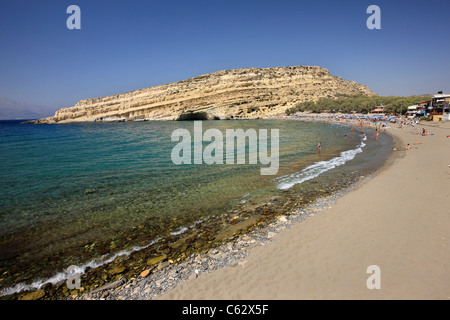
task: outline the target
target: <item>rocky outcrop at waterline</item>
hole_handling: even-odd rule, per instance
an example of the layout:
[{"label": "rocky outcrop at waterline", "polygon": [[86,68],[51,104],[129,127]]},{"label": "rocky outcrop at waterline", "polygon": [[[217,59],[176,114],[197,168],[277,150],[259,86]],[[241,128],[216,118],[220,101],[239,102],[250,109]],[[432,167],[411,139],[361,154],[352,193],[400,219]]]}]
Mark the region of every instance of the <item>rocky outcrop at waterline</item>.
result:
[{"label": "rocky outcrop at waterline", "polygon": [[315,101],[323,97],[333,98],[343,94],[372,96],[376,95],[364,85],[351,81],[347,81],[339,77],[331,75],[327,69],[314,66],[295,66],[293,67],[259,68],[248,68],[220,71],[177,82],[105,97],[82,100],[72,107],[58,110],[53,117],[37,120],[36,123],[57,123],[87,121],[134,121],[157,120],[201,120],[224,119],[255,118],[283,114],[286,109],[294,106],[298,103],[308,101]]}]

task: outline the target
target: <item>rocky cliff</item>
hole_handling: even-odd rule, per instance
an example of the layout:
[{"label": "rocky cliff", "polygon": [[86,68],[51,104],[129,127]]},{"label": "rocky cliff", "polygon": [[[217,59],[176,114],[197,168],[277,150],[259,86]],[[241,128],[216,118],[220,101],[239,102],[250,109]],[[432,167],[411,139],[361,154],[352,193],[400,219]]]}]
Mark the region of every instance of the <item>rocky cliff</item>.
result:
[{"label": "rocky cliff", "polygon": [[311,100],[315,101],[322,97],[335,97],[339,94],[345,94],[354,95],[359,94],[371,96],[375,95],[366,86],[331,75],[327,69],[313,66],[293,66],[295,67],[257,68],[249,68],[220,71],[169,84],[157,86],[111,96],[83,100],[72,107],[58,110],[53,117],[41,119],[36,123],[58,123],[84,121],[129,121],[162,120],[223,119],[256,118],[285,113],[285,109],[293,106],[298,103]]}]

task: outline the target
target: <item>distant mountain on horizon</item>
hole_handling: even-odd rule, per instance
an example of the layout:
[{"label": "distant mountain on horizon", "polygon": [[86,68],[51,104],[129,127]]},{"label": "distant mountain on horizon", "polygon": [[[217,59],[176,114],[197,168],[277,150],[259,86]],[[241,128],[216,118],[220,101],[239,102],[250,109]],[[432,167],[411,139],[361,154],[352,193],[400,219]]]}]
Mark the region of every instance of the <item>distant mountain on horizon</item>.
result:
[{"label": "distant mountain on horizon", "polygon": [[45,117],[52,116],[58,108],[53,108],[25,103],[12,100],[5,98],[0,98],[0,120],[30,120],[39,119]]}]

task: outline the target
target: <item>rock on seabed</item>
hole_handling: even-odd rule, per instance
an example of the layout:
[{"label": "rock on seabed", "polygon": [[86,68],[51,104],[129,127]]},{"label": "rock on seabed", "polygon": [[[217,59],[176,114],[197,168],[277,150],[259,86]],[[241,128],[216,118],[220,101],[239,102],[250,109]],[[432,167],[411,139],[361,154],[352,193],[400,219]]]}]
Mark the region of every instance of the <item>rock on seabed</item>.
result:
[{"label": "rock on seabed", "polygon": [[25,294],[18,299],[21,300],[37,300],[43,298],[45,295],[45,291],[43,290],[39,290],[29,293]]}]

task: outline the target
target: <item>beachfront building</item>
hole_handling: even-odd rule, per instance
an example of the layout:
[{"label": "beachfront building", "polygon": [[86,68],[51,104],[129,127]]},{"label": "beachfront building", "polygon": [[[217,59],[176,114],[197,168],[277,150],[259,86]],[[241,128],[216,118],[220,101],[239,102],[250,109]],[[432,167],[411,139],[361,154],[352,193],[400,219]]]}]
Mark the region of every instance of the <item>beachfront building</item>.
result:
[{"label": "beachfront building", "polygon": [[449,121],[450,119],[450,94],[443,94],[442,91],[439,91],[438,94],[433,96],[431,100],[431,104],[428,108],[430,113],[430,116],[431,120],[436,121]]},{"label": "beachfront building", "polygon": [[413,118],[417,116],[417,113],[418,105],[414,105],[412,106],[408,106],[407,117],[409,118]]},{"label": "beachfront building", "polygon": [[431,104],[431,101],[426,101],[418,103],[417,104],[416,114],[419,118],[420,117],[426,116],[428,109],[428,108]]},{"label": "beachfront building", "polygon": [[385,109],[384,111],[385,105],[384,107],[381,103],[380,106],[376,107],[374,110],[370,111],[370,114],[377,115],[385,115]]},{"label": "beachfront building", "polygon": [[417,105],[410,106],[408,107],[407,116],[409,118],[421,117],[426,116],[427,112],[431,102],[429,101],[424,101],[426,102],[422,102],[415,104]]}]

